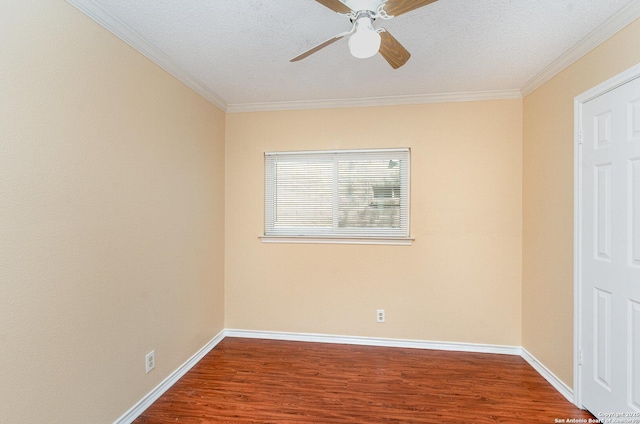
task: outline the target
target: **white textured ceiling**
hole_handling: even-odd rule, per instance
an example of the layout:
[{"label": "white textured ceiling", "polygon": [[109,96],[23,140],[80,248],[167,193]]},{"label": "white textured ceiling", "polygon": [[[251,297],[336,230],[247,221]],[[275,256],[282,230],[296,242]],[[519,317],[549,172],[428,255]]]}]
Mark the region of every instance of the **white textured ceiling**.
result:
[{"label": "white textured ceiling", "polygon": [[452,93],[501,92],[518,92],[573,47],[614,20],[625,20],[623,14],[638,14],[637,0],[442,0],[387,21],[377,20],[376,27],[383,26],[411,52],[412,58],[401,69],[393,70],[380,55],[367,59],[355,59],[349,53],[345,38],[299,62],[289,63],[292,57],[351,27],[349,19],[335,13],[313,0],[68,0],[165,67],[216,102],[228,108],[263,104],[317,103],[369,98],[398,98]]}]

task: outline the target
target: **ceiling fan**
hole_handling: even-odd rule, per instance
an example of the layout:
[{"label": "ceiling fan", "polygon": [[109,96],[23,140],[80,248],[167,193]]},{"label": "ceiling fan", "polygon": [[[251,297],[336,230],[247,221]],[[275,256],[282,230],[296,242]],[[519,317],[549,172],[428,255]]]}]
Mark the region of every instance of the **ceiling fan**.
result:
[{"label": "ceiling fan", "polygon": [[303,59],[329,45],[349,35],[348,43],[351,54],[357,58],[369,58],[379,52],[394,69],[401,67],[408,61],[411,55],[385,28],[376,29],[373,24],[378,18],[387,20],[432,3],[438,0],[315,0],[319,3],[341,15],[349,18],[353,24],[350,30],[337,35],[293,58],[290,62],[295,62]]}]

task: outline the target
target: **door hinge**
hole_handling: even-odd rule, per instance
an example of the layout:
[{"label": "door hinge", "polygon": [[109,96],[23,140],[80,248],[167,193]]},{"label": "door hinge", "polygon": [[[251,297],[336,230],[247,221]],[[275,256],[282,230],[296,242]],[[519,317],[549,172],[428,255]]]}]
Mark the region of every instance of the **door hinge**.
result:
[{"label": "door hinge", "polygon": [[578,133],[578,144],[581,145],[583,144],[583,132],[581,128]]},{"label": "door hinge", "polygon": [[583,354],[582,350],[579,350],[578,353],[578,365],[582,365],[583,363]]}]

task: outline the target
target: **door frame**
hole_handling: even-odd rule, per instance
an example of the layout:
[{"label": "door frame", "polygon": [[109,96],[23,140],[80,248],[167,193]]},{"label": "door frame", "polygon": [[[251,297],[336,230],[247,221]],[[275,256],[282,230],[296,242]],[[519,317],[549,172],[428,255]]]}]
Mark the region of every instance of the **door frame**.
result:
[{"label": "door frame", "polygon": [[581,395],[582,391],[581,365],[582,339],[581,333],[582,329],[582,286],[581,259],[582,245],[581,235],[582,227],[582,172],[581,168],[582,156],[582,111],[585,103],[640,77],[640,63],[588,90],[574,98],[574,353],[573,403],[580,408],[583,408]]}]

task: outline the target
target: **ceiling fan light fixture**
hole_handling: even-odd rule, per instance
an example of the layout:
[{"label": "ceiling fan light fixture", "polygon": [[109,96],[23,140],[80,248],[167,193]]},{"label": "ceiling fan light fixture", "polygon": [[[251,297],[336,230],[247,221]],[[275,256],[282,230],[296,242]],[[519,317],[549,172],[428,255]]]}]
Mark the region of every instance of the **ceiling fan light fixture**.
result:
[{"label": "ceiling fan light fixture", "polygon": [[349,38],[348,43],[350,52],[354,57],[362,59],[368,58],[373,56],[379,51],[381,43],[381,36],[373,27],[371,18],[367,16],[357,18],[355,25],[355,33]]}]

